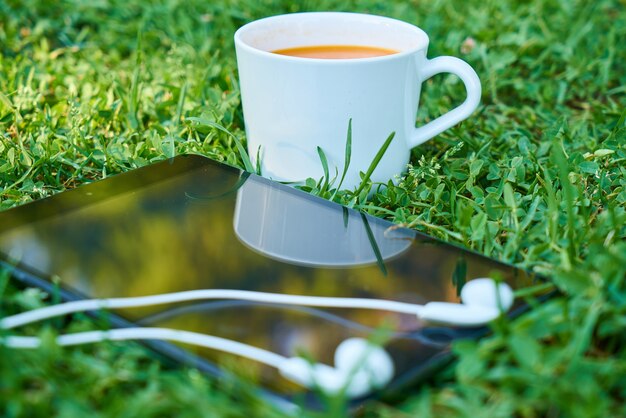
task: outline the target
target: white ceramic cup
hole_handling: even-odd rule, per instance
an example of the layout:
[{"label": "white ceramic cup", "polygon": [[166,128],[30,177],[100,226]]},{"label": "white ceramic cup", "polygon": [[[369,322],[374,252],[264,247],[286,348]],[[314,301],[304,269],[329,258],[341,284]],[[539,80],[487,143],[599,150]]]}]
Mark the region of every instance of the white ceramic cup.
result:
[{"label": "white ceramic cup", "polygon": [[[467,118],[478,106],[481,94],[480,80],[473,69],[461,59],[445,56],[427,59],[428,35],[416,26],[397,20],[379,16],[351,13],[316,12],[281,15],[258,20],[241,27],[235,34],[235,40],[242,102],[250,157],[255,167],[260,157],[261,174],[278,181],[300,182],[308,178],[321,179],[324,170],[317,150],[318,145],[323,150],[330,168],[330,176],[340,178],[343,170],[348,124],[352,118],[352,148],[350,164],[342,188],[351,189],[361,183],[359,172],[365,172],[389,135],[395,131],[395,137],[371,177],[374,182],[394,180],[406,169],[411,149]],[[423,126],[415,127],[421,84],[433,75],[446,72],[458,75],[465,85],[467,96],[462,104]],[[322,45],[348,45],[369,46],[397,50],[395,54],[370,58],[348,59],[314,59],[281,55],[270,52],[280,49]]]}]

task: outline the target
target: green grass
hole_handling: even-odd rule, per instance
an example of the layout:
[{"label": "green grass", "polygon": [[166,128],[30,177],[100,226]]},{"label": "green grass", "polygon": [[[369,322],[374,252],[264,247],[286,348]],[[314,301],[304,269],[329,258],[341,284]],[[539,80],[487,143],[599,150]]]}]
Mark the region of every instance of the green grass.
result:
[{"label": "green grass", "polygon": [[[309,10],[344,10],[375,13],[399,18],[421,26],[431,37],[429,56],[456,55],[469,62],[481,77],[484,90],[481,107],[470,119],[414,150],[408,175],[367,201],[370,183],[357,193],[335,192],[327,183],[311,181],[303,189],[345,203],[548,276],[563,295],[539,304],[529,290],[526,297],[536,309],[516,321],[494,323],[492,336],[481,341],[455,344],[458,360],[397,405],[371,404],[362,416],[561,417],[626,416],[626,24],[625,1],[546,0],[531,2],[508,0],[434,1],[321,1],[69,0],[54,2],[35,0],[0,0],[0,209],[4,209],[181,153],[198,153],[236,166],[252,168],[238,149],[245,143],[232,36],[236,27],[266,15]],[[196,371],[165,367],[135,343],[105,344],[62,350],[49,343],[38,351],[0,350],[0,416],[281,416],[241,382],[208,380]],[[462,101],[463,87],[454,77],[438,76],[425,84],[419,118],[421,124]],[[4,275],[0,281],[0,308],[4,314],[51,302],[40,291],[19,291]],[[68,325],[75,330],[94,326],[83,318]],[[342,403],[335,403],[331,412],[341,414]],[[55,331],[42,331],[50,343]]]}]

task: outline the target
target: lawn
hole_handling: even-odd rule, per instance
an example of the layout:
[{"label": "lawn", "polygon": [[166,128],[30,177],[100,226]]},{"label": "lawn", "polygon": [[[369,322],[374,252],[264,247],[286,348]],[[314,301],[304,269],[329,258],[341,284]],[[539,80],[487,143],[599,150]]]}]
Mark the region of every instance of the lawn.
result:
[{"label": "lawn", "polygon": [[[457,55],[475,67],[483,83],[482,105],[472,117],[414,150],[406,177],[365,200],[370,183],[358,197],[349,191],[334,194],[311,181],[306,190],[356,207],[549,277],[560,296],[539,304],[532,288],[520,295],[536,307],[518,320],[496,322],[489,338],[455,344],[457,361],[395,405],[374,402],[361,412],[361,416],[480,417],[626,417],[626,3],[622,0],[540,0],[398,1],[150,0],[0,0],[0,209],[5,209],[181,153],[195,153],[242,167],[244,163],[233,138],[245,143],[232,35],[238,27],[254,19],[287,12],[329,10],[366,12],[398,18],[422,27],[431,37],[429,56]],[[26,330],[43,336],[49,342],[39,350],[19,352],[0,347],[0,415],[9,417],[160,416],[282,416],[281,412],[259,399],[250,385],[233,380],[211,381],[195,370],[165,366],[137,343],[109,343],[63,350],[50,342],[63,324],[55,323]],[[418,124],[431,119],[463,100],[462,84],[453,76],[437,76],[424,86]],[[0,276],[0,316],[52,302],[52,298],[34,289],[18,289],[4,271]],[[83,316],[64,326],[77,330],[95,326]],[[345,414],[344,404],[339,400],[320,416]],[[211,121],[204,125],[189,118]]]}]

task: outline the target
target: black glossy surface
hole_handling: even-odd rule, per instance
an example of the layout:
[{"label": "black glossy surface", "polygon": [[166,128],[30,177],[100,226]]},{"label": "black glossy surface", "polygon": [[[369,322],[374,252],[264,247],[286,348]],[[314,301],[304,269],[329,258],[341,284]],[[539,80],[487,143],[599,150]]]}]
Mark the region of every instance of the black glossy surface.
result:
[{"label": "black glossy surface", "polygon": [[[431,301],[458,301],[458,285],[473,278],[498,275],[516,287],[527,286],[533,280],[524,273],[481,256],[308,195],[301,192],[196,156],[183,156],[101,181],[37,202],[0,213],[0,253],[43,277],[58,276],[67,288],[94,297],[135,296],[204,288],[244,289],[308,295],[381,298],[420,303]],[[302,352],[331,365],[334,349],[345,337],[366,336],[383,327],[394,334],[387,345],[394,358],[398,374],[397,383],[406,382],[428,370],[430,360],[448,350],[448,341],[460,335],[479,335],[485,330],[461,331],[453,329],[426,327],[411,315],[365,310],[294,308],[232,301],[216,301],[119,312],[123,317],[146,324],[191,330],[237,340],[289,356]],[[192,347],[188,349],[209,360],[257,375],[266,387],[283,394],[294,394],[301,390],[279,378],[275,370],[217,352]]]}]

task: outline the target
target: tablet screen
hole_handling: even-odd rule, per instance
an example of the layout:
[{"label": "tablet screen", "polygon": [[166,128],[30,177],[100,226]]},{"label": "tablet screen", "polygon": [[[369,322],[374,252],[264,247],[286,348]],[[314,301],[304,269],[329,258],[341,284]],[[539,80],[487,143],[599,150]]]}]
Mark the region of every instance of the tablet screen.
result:
[{"label": "tablet screen", "polygon": [[[300,295],[376,298],[417,303],[432,301],[458,301],[459,289],[468,279],[499,276],[515,288],[530,285],[533,278],[519,270],[374,217],[331,203],[294,189],[197,156],[182,156],[74,189],[37,202],[0,213],[0,250],[3,258],[44,279],[57,278],[71,293],[91,298],[149,295],[197,289],[240,289]],[[218,300],[115,311],[122,317],[141,325],[178,328],[228,338],[288,356],[303,354],[330,365],[337,345],[348,337],[367,337],[383,329],[387,336],[386,346],[396,365],[396,387],[424,375],[436,360],[448,353],[450,339],[483,334],[484,329],[465,330],[430,326],[412,315],[372,310],[292,307],[238,301]],[[275,393],[292,396],[303,390],[279,377],[276,370],[217,351],[186,346],[186,350],[205,362],[239,370]]]}]

